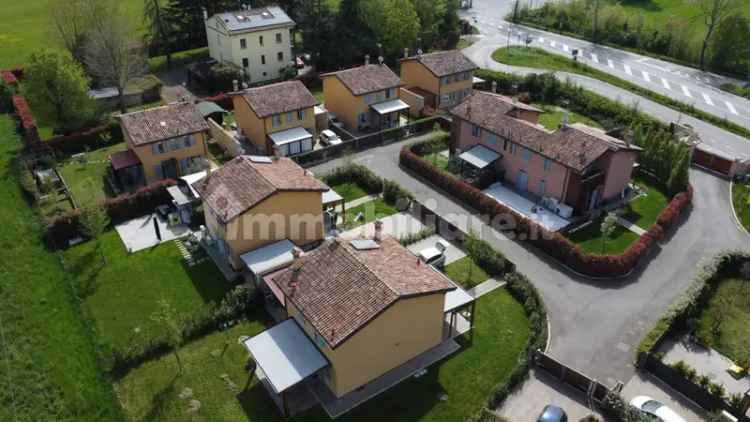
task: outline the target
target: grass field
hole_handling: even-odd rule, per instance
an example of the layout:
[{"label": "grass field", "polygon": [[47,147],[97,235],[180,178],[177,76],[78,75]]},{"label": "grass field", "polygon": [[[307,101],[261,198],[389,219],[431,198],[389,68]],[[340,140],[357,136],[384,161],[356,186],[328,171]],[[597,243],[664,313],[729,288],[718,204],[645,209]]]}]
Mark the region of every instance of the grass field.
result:
[{"label": "grass field", "polygon": [[347,182],[345,183],[341,183],[337,185],[333,185],[329,186],[337,193],[347,202],[349,202],[362,197],[367,196],[367,192],[357,184],[352,182]]},{"label": "grass field", "polygon": [[[347,208],[346,212],[345,221],[341,228],[344,229],[351,229],[371,222],[397,213],[398,211],[395,207],[387,203],[383,199],[379,198],[351,208]],[[363,214],[364,218],[358,221],[354,221],[359,213]]]},{"label": "grass field", "polygon": [[471,257],[467,256],[445,266],[444,271],[447,276],[452,280],[466,289],[471,288],[485,281],[491,277],[480,267],[475,263]]},{"label": "grass field", "polygon": [[750,364],[750,338],[747,334],[750,326],[750,281],[742,279],[726,279],[721,282],[706,308],[702,313],[699,320],[698,337],[715,349],[735,362],[744,365]]},{"label": "grass field", "polygon": [[[336,420],[345,422],[406,421],[436,422],[441,421],[463,421],[484,406],[491,391],[498,384],[506,381],[529,337],[528,321],[521,306],[502,288],[480,298],[477,303],[474,341],[452,356],[438,364],[429,368],[426,376],[410,379]],[[225,332],[214,333],[183,347],[180,353],[185,366],[185,372],[177,378],[175,358],[171,354],[149,362],[132,371],[117,383],[116,388],[125,412],[131,420],[185,420],[188,401],[192,398],[202,403],[197,415],[201,419],[274,422],[283,420],[263,388],[255,379],[246,391],[241,391],[248,379],[243,367],[247,360],[247,352],[236,342],[239,336],[256,334],[264,329],[260,321],[254,320],[235,327]],[[309,422],[322,422],[330,420],[319,407],[291,420]],[[186,388],[193,390],[191,398],[179,398]]]},{"label": "grass field", "polygon": [[[140,340],[152,337],[158,331],[149,317],[158,309],[157,302],[164,297],[178,312],[195,314],[207,308],[209,302],[218,303],[231,286],[210,260],[194,267],[187,267],[173,241],[129,255],[115,230],[110,230],[103,235],[102,242],[106,263],[102,268],[100,256],[95,250],[95,242],[86,242],[65,252],[66,264],[75,276],[75,280],[81,291],[86,291],[85,305],[94,320],[101,344],[108,348],[122,349]],[[140,329],[138,335],[134,331],[136,327]]]},{"label": "grass field", "polygon": [[665,188],[650,178],[642,176],[638,176],[634,178],[634,182],[647,194],[634,200],[627,205],[627,210],[623,218],[646,230],[657,221],[658,215],[667,205],[670,199]]},{"label": "grass field", "polygon": [[586,226],[574,232],[567,235],[570,240],[580,246],[584,251],[595,254],[618,254],[624,252],[632,243],[639,238],[636,234],[617,224],[613,233],[604,244],[600,229],[603,218],[599,218]]},{"label": "grass field", "polygon": [[[101,377],[93,345],[69,293],[68,276],[62,269],[54,254],[48,252],[40,241],[36,216],[23,196],[10,161],[20,152],[22,144],[14,130],[15,124],[8,115],[0,115],[0,168],[2,175],[0,186],[0,218],[4,223],[0,232],[0,350],[0,421],[48,420],[112,421],[122,419],[111,385]],[[15,7],[16,3],[4,5],[4,10]]]},{"label": "grass field", "polygon": [[85,162],[81,162],[73,159],[69,159],[60,165],[58,170],[65,181],[78,206],[81,207],[88,205],[92,205],[106,198],[110,193],[106,181],[107,169],[109,165],[108,157],[113,153],[127,149],[125,143],[121,142],[92,151],[85,153]]},{"label": "grass field", "polygon": [[[26,0],[22,1],[3,1],[0,25],[0,69],[24,64],[29,53],[37,48],[56,46],[56,41],[51,31],[50,18],[50,8],[51,0]],[[124,14],[132,18],[136,28],[141,28],[143,0],[119,0]]]},{"label": "grass field", "polygon": [[739,221],[746,230],[750,231],[750,184],[744,183],[732,183],[732,201],[735,212]]},{"label": "grass field", "polygon": [[559,128],[562,123],[564,117],[567,111],[569,125],[570,124],[577,123],[583,123],[589,126],[597,128],[601,128],[600,124],[594,120],[581,114],[570,111],[558,106],[545,104],[532,104],[543,111],[539,118],[539,123],[549,130],[555,130]]}]

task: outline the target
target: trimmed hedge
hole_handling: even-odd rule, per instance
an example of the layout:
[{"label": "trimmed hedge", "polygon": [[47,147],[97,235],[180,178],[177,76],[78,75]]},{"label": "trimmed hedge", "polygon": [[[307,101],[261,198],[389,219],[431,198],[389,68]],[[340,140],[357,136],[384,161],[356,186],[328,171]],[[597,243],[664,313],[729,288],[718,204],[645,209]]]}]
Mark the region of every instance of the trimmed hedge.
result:
[{"label": "trimmed hedge", "polygon": [[[638,263],[664,236],[664,228],[658,223],[653,225],[623,253],[618,255],[597,255],[584,252],[581,248],[559,233],[549,231],[540,225],[486,195],[479,190],[454,176],[434,166],[412,151],[420,146],[408,146],[403,148],[400,154],[400,164],[414,171],[459,200],[469,205],[484,216],[490,217],[492,226],[512,238],[531,243],[578,273],[593,277],[609,278],[627,275]],[[692,199],[692,188],[682,194],[678,194],[669,207],[669,212],[664,215],[662,221],[666,226],[672,226],[675,219],[685,210]]]},{"label": "trimmed hedge", "polygon": [[[171,197],[167,191],[167,187],[176,185],[176,180],[166,179],[141,188],[133,193],[126,193],[114,198],[108,198],[101,203],[109,216],[112,224],[115,224],[153,212],[157,206],[171,203]],[[70,240],[83,236],[79,222],[81,210],[75,209],[45,222],[43,238],[47,246],[52,250],[66,246]]]},{"label": "trimmed hedge", "polygon": [[27,145],[30,146],[40,141],[37,124],[26,99],[22,96],[18,94],[13,94],[11,100],[17,116],[20,121],[20,130]]},{"label": "trimmed hedge", "polygon": [[110,123],[86,129],[66,135],[56,136],[45,141],[44,144],[58,153],[67,155],[74,154],[102,147],[102,143],[118,142],[123,139],[121,127],[116,121]]}]

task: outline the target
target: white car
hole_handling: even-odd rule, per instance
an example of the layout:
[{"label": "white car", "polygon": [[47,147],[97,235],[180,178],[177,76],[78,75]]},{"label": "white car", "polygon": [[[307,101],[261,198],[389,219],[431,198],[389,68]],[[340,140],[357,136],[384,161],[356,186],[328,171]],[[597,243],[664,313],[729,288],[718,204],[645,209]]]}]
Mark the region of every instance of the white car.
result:
[{"label": "white car", "polygon": [[644,412],[655,417],[664,422],[684,422],[686,421],[671,409],[662,403],[648,396],[636,396],[631,400],[630,404],[635,407]]},{"label": "white car", "polygon": [[441,240],[436,242],[435,246],[427,248],[419,252],[419,259],[428,265],[431,265],[437,268],[442,268],[445,264],[445,260],[446,258],[444,253],[447,248],[447,242]]},{"label": "white car", "polygon": [[320,141],[325,145],[330,146],[337,145],[343,143],[339,136],[329,129],[326,129],[320,132]]}]

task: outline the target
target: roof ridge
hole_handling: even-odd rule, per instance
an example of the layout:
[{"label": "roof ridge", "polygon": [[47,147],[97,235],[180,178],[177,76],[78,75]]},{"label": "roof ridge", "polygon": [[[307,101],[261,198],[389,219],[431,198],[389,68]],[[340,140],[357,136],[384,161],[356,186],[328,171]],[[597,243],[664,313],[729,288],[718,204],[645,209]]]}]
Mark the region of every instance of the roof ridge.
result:
[{"label": "roof ridge", "polygon": [[[403,296],[395,290],[390,284],[385,282],[382,277],[363,260],[358,256],[351,250],[349,250],[349,247],[353,247],[350,240],[346,242],[350,244],[346,248],[348,254],[353,257],[356,261],[362,264],[367,270],[369,272],[374,276],[384,285],[399,298]],[[338,240],[334,239],[334,241],[340,241]]]}]

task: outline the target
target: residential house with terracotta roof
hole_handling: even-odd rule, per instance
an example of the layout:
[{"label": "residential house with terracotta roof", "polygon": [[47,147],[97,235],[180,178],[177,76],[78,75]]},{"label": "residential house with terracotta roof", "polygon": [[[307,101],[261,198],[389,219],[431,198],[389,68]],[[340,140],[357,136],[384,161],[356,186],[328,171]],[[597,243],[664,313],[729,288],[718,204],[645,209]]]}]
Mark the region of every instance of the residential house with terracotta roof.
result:
[{"label": "residential house with terracotta roof", "polygon": [[464,162],[478,170],[491,169],[503,181],[518,192],[540,198],[551,198],[558,203],[571,208],[574,213],[583,214],[603,204],[620,199],[630,181],[640,148],[606,134],[603,130],[593,128],[583,124],[565,124],[553,131],[546,129],[538,123],[540,111],[534,107],[495,93],[476,91],[473,95],[450,111],[453,117],[452,132],[452,141]]},{"label": "residential house with terracotta roof", "polygon": [[436,109],[446,109],[456,105],[472,93],[473,79],[474,72],[478,67],[459,50],[452,50],[417,55],[404,58],[400,61],[401,69],[401,80],[406,89],[416,93],[424,98],[424,105]]},{"label": "residential house with terracotta roof", "polygon": [[256,374],[287,417],[293,415],[300,390],[310,389],[330,417],[337,417],[459,349],[453,338],[468,331],[473,323],[474,305],[473,298],[438,271],[422,262],[393,237],[382,235],[379,227],[374,238],[347,240],[336,237],[328,239],[315,249],[303,254],[296,249],[287,254],[286,267],[266,274],[258,286],[266,295],[266,303],[272,303],[282,310],[278,325],[244,342],[259,367]]},{"label": "residential house with terracotta roof", "polygon": [[266,155],[274,155],[277,151],[280,156],[289,156],[313,150],[316,133],[314,108],[318,101],[300,81],[286,81],[254,88],[246,89],[232,94],[236,122],[244,135],[254,147],[257,154]]},{"label": "residential house with terracotta roof", "polygon": [[208,167],[206,142],[210,128],[194,104],[186,102],[178,102],[141,111],[124,114],[119,116],[124,137],[128,150],[113,154],[110,158],[111,164],[116,176],[124,186],[138,186],[144,182],[148,183],[167,178],[173,179],[204,170]]},{"label": "residential house with terracotta roof", "polygon": [[336,115],[345,125],[350,130],[379,130],[400,126],[400,115],[408,111],[409,105],[399,98],[401,82],[400,78],[385,64],[369,64],[366,59],[366,65],[320,75],[323,81],[323,91],[325,99],[325,108]]}]

